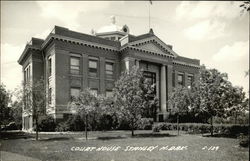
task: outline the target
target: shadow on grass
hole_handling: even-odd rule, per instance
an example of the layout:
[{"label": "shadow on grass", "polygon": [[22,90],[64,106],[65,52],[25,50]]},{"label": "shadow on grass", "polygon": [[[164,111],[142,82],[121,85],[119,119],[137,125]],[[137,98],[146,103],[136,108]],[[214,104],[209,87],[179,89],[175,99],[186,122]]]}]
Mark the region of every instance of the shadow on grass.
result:
[{"label": "shadow on grass", "polygon": [[210,137],[221,138],[219,137],[228,138],[236,138],[238,137],[234,135],[224,134],[216,134],[210,135],[212,134],[203,134],[203,137]]},{"label": "shadow on grass", "polygon": [[151,138],[158,137],[175,137],[178,135],[171,135],[167,133],[147,133],[143,134],[135,134],[134,138],[135,137],[142,137],[140,138],[147,137],[153,137]]},{"label": "shadow on grass", "polygon": [[3,140],[19,139],[25,139],[32,138],[34,137],[21,131],[14,132],[8,131],[2,131],[0,134],[0,138]]},{"label": "shadow on grass", "polygon": [[42,138],[38,140],[40,141],[61,141],[70,140],[74,138],[72,137],[54,137],[50,138]]},{"label": "shadow on grass", "polygon": [[106,140],[119,139],[124,139],[127,137],[117,136],[107,136],[103,137],[97,137],[98,140]]}]

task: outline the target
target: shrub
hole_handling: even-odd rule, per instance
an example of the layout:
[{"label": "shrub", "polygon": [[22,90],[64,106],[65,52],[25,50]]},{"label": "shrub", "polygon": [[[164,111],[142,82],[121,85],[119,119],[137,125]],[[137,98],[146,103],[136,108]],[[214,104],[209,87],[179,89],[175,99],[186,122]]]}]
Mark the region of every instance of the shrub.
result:
[{"label": "shrub", "polygon": [[97,124],[97,130],[112,130],[116,129],[119,124],[118,125],[118,121],[116,117],[116,116],[107,115],[103,115],[98,119]]},{"label": "shrub", "polygon": [[117,129],[120,130],[130,130],[130,126],[128,121],[124,120],[120,120],[119,124]]},{"label": "shrub", "polygon": [[74,115],[70,116],[66,122],[67,126],[68,124],[69,130],[74,131],[84,131],[85,129],[85,122],[83,118],[79,115]]},{"label": "shrub", "polygon": [[69,131],[70,129],[69,124],[66,122],[62,122],[60,123],[56,126],[55,131],[61,132],[65,131]]},{"label": "shrub", "polygon": [[43,116],[39,117],[38,122],[38,130],[41,131],[50,132],[55,131],[56,125],[53,117],[48,115]]},{"label": "shrub", "polygon": [[160,132],[161,128],[161,125],[155,125],[153,128],[153,132]]},{"label": "shrub", "polygon": [[143,130],[152,130],[153,119],[151,118],[142,118],[139,123],[138,126],[137,130],[138,129]]},{"label": "shrub", "polygon": [[241,133],[239,137],[239,145],[243,147],[248,147],[249,145],[249,136],[247,135],[245,135]]},{"label": "shrub", "polygon": [[59,123],[56,128],[56,131],[84,131],[85,129],[85,123],[83,119],[80,115],[72,115],[70,116],[69,116],[67,120]]},{"label": "shrub", "polygon": [[[231,137],[235,137],[239,136],[240,133],[247,135],[249,130],[249,126],[247,125],[239,125],[225,124],[221,125],[215,124],[213,127],[214,133],[221,134],[224,136]],[[179,125],[179,129],[185,131],[190,134],[199,134],[210,133],[211,126],[210,124],[192,123],[180,123]],[[153,128],[158,128],[161,130],[177,130],[177,124],[175,123],[161,123],[156,125],[158,126]]]}]

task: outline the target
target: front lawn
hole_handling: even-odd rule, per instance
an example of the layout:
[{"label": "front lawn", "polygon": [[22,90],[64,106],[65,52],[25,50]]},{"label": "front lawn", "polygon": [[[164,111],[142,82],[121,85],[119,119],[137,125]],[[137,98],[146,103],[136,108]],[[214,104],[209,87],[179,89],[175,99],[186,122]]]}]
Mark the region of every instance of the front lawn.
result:
[{"label": "front lawn", "polygon": [[[67,134],[39,134],[40,140],[35,142],[33,133],[30,137],[22,137],[5,139],[1,140],[1,151],[16,153],[36,159],[45,160],[88,160],[93,161],[97,160],[108,161],[140,161],[155,160],[159,161],[163,160],[172,161],[208,161],[206,160],[215,161],[249,161],[249,156],[248,148],[242,148],[238,146],[238,140],[231,138],[223,138],[203,137],[200,135],[190,135],[182,133],[180,136],[176,136],[177,131],[163,131],[157,135],[152,135],[150,131],[136,131],[137,136],[132,138],[130,135],[130,131],[110,131],[106,132],[89,132],[89,140],[86,141],[83,133]],[[4,157],[0,159],[4,161]]]}]

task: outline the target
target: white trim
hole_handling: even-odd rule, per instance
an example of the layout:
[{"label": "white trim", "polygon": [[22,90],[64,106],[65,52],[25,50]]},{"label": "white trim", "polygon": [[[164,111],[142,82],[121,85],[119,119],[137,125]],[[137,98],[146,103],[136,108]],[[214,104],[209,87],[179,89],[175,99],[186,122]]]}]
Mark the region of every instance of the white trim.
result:
[{"label": "white trim", "polygon": [[129,46],[131,45],[127,46],[126,46],[121,49],[121,51],[127,48],[134,49],[135,50],[144,52],[149,53],[153,55],[161,56],[166,57],[173,58],[175,57],[169,54],[164,54],[153,51],[152,51],[145,49],[140,48],[133,46]]},{"label": "white trim", "polygon": [[163,42],[157,37],[155,36],[153,36],[151,37],[139,40],[129,43],[129,44],[133,46],[136,45],[144,43],[144,44],[149,42],[154,41],[158,44],[165,50],[172,54],[175,58],[179,55],[176,53],[171,49]]},{"label": "white trim", "polygon": [[81,45],[85,45],[93,47],[102,48],[115,51],[119,51],[118,47],[114,47],[106,45],[96,43],[87,41],[74,38],[72,38],[60,35],[52,34],[50,34],[44,42],[41,47],[43,49],[48,42],[52,39],[54,38],[55,39],[60,40],[64,40],[74,43]]},{"label": "white trim", "polygon": [[173,64],[181,65],[186,66],[198,68],[200,68],[200,66],[198,65],[191,64],[183,62],[178,61],[174,60],[176,61],[173,61]]}]

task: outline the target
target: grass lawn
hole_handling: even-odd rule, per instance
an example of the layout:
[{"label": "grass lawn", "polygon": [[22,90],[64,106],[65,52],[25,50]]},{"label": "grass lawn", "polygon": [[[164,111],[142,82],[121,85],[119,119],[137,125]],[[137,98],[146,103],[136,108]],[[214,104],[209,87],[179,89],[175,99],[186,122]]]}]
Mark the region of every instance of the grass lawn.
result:
[{"label": "grass lawn", "polygon": [[[131,137],[130,131],[110,131],[106,132],[89,132],[89,140],[86,141],[83,133],[67,134],[39,134],[40,140],[38,141],[34,141],[34,135],[29,135],[26,139],[22,135],[18,137],[1,138],[1,151],[14,153],[40,160],[65,160],[69,161],[74,160],[82,160],[93,161],[97,160],[106,161],[145,161],[149,160],[162,161],[164,160],[169,161],[248,161],[249,149],[238,147],[238,139],[226,138],[204,137],[200,135],[190,135],[182,133],[178,136],[174,135],[178,132],[168,131],[162,131],[158,136],[152,136],[150,131],[136,131],[137,136]],[[94,147],[93,149],[89,148],[88,151],[79,151],[82,150],[86,150],[86,147]],[[20,160],[20,156],[12,159],[14,160]],[[108,148],[113,148],[113,151],[106,151]],[[132,148],[130,147],[140,147],[141,149]],[[174,146],[175,148],[171,150],[171,146]],[[0,158],[4,161],[6,158]]]}]

